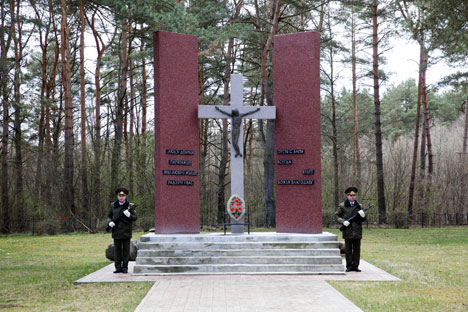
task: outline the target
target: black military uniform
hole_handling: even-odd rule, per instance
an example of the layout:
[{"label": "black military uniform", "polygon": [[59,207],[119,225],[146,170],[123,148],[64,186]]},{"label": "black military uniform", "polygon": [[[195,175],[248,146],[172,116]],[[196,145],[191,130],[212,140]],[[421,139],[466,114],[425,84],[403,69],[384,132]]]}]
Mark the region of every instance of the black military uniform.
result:
[{"label": "black military uniform", "polygon": [[[111,204],[110,211],[107,217],[107,224],[112,227],[112,237],[114,240],[114,261],[116,270],[114,273],[128,273],[128,265],[130,249],[130,240],[132,236],[132,222],[137,220],[137,216],[134,209],[134,204],[125,199],[123,203],[118,200]],[[117,195],[128,195],[128,190],[124,188],[119,188],[115,191]],[[126,210],[129,214],[129,216],[126,215]]]},{"label": "black military uniform", "polygon": [[[338,223],[346,225],[345,222],[353,216],[358,215],[356,219],[345,227],[343,231],[343,238],[345,241],[346,267],[348,272],[353,271],[360,272],[359,268],[360,258],[360,251],[362,235],[362,222],[366,219],[363,211],[364,217],[360,216],[359,211],[363,209],[356,199],[352,203],[348,198],[342,203],[340,203],[335,214]],[[345,190],[347,196],[351,195],[355,196],[358,191],[356,187],[350,187]]]}]

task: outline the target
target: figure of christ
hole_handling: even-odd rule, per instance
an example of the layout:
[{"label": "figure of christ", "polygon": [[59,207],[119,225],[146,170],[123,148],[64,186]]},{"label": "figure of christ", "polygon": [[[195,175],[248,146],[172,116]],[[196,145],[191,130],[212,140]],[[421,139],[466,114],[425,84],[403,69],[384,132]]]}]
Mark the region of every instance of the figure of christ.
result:
[{"label": "figure of christ", "polygon": [[233,109],[231,114],[224,111],[217,107],[215,107],[218,111],[230,117],[231,117],[232,127],[232,134],[231,138],[232,144],[236,152],[235,158],[236,157],[242,157],[238,143],[239,138],[240,134],[240,129],[242,125],[242,119],[247,116],[252,114],[260,110],[260,108],[258,108],[250,112],[245,113],[240,115],[238,109]]}]

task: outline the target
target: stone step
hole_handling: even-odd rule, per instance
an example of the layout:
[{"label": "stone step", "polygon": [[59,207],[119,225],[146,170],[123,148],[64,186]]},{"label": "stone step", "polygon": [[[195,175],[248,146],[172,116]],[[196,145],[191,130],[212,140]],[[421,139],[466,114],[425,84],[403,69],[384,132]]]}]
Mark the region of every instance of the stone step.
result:
[{"label": "stone step", "polygon": [[224,235],[216,233],[213,234],[187,235],[183,234],[174,235],[146,234],[141,237],[138,253],[134,270],[134,275],[179,275],[210,274],[344,274],[337,236],[329,233],[315,234],[256,233],[252,235]]},{"label": "stone step", "polygon": [[152,233],[141,236],[140,241],[143,242],[281,242],[285,241],[298,242],[327,241],[337,241],[337,236],[326,232],[324,233],[311,235],[309,234],[300,234],[278,233],[264,232],[266,233],[256,233],[253,235],[224,235],[219,233],[194,235],[180,234],[172,235],[156,234]]},{"label": "stone step", "polygon": [[155,242],[139,242],[139,250],[151,249],[174,250],[193,250],[206,249],[204,250],[213,249],[323,249],[338,248],[338,241],[320,241],[318,242],[251,242],[247,243],[243,242],[228,242],[224,243],[220,242],[162,242],[163,243]]},{"label": "stone step", "polygon": [[230,250],[222,249],[218,250],[212,249],[173,250],[147,249],[142,249],[138,250],[138,258],[141,257],[209,257],[224,256],[228,257],[243,256],[294,256],[298,257],[303,256],[340,256],[340,250],[336,248],[331,248],[327,249],[322,249],[228,249]]},{"label": "stone step", "polygon": [[134,267],[134,275],[157,275],[170,273],[171,274],[189,273],[196,274],[241,274],[245,273],[268,274],[344,274],[343,264],[331,264],[302,265],[290,264],[266,265],[237,264],[220,264],[216,265],[179,265],[175,266],[157,265],[139,265]]},{"label": "stone step", "polygon": [[286,264],[333,264],[341,264],[342,262],[341,256],[334,257],[326,256],[319,256],[315,257],[311,256],[306,257],[276,256],[262,257],[258,256],[242,257],[237,256],[235,257],[224,257],[220,256],[218,257],[138,257],[136,265],[168,265],[175,266],[179,265],[222,264],[230,264],[234,265],[245,264],[267,265]]}]

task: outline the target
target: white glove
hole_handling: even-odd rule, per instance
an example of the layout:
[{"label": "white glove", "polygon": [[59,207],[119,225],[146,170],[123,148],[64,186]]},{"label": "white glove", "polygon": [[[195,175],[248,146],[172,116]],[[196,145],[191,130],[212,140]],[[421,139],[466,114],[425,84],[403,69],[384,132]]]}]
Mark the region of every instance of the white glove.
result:
[{"label": "white glove", "polygon": [[115,225],[115,224],[113,221],[109,222],[108,226],[109,225],[112,229]]},{"label": "white glove", "polygon": [[123,212],[126,217],[129,218],[131,213],[130,213],[128,209]]},{"label": "white glove", "polygon": [[362,209],[358,211],[359,215],[363,218],[365,217],[365,213]]},{"label": "white glove", "polygon": [[343,224],[346,228],[347,227],[350,225],[350,222],[346,220],[343,222]]}]

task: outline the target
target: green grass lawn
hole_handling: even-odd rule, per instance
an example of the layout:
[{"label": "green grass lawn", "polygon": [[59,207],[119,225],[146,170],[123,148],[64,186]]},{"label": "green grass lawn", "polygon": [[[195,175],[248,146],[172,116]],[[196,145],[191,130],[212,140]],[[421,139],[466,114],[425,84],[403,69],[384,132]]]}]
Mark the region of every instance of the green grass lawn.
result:
[{"label": "green grass lawn", "polygon": [[[6,237],[0,237],[0,311],[133,311],[151,287],[153,283],[108,283],[73,285],[74,281],[111,263],[105,257],[104,252],[107,246],[112,240],[109,234],[68,234],[70,235],[42,236],[14,235]],[[134,235],[134,239],[139,239],[140,234]]]},{"label": "green grass lawn", "polygon": [[[5,311],[133,311],[151,287],[153,283],[108,283],[73,285],[74,281],[109,264],[104,255],[104,250],[111,241],[110,234],[68,234],[70,235],[42,236],[14,235],[0,238],[0,310]],[[468,311],[468,227],[463,228],[397,229],[365,229],[362,245],[362,258],[403,280],[400,282],[356,282],[330,281],[331,284],[365,311]],[[136,233],[133,238],[138,239],[141,233]],[[337,230],[323,229],[337,234]]]},{"label": "green grass lawn", "polygon": [[[362,244],[361,258],[402,279],[402,282],[345,282],[331,281],[332,285],[365,311],[468,311],[468,227],[457,228],[401,229],[365,229]],[[337,235],[338,231],[330,230]]]}]

